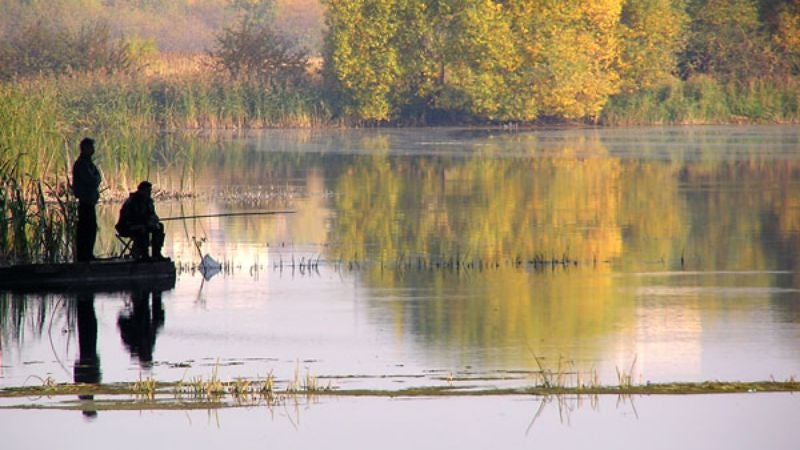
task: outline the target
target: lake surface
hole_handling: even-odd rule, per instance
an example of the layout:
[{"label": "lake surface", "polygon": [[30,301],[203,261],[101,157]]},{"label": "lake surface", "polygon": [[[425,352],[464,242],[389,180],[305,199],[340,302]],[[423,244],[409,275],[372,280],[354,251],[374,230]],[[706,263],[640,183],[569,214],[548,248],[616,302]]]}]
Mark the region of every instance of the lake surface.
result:
[{"label": "lake surface", "polygon": [[[122,450],[148,448],[227,448],[233,446],[239,449],[287,448],[476,449],[525,449],[536,448],[603,449],[703,450],[709,448],[794,450],[800,437],[800,431],[796,425],[800,396],[779,394],[729,394],[676,397],[650,396],[619,400],[615,397],[602,397],[595,402],[570,398],[558,400],[527,397],[488,397],[432,399],[334,398],[273,408],[235,408],[207,411],[102,411],[90,419],[75,411],[0,411],[4,448],[112,448]],[[46,423],[47,433],[34,432]]]},{"label": "lake surface", "polygon": [[[167,254],[181,266],[175,288],[163,292],[69,293],[34,295],[0,293],[0,387],[80,380],[111,382],[136,380],[147,375],[166,382],[216,374],[225,379],[274,375],[282,382],[307,374],[335,387],[395,389],[446,384],[467,387],[527,386],[541,382],[541,369],[568,373],[568,383],[589,380],[616,385],[619,372],[632,375],[634,382],[783,380],[800,375],[800,129],[774,126],[617,129],[549,129],[524,132],[448,129],[265,131],[245,136],[196,137],[200,150],[166,157],[151,168],[156,189],[194,191],[194,198],[158,202],[161,217],[281,209],[292,214],[167,221]],[[102,205],[99,253],[112,252],[112,226],[120,204]],[[397,403],[386,400],[342,400],[344,412],[375,408],[378,417]],[[205,253],[224,263],[226,269],[207,280],[194,268]],[[434,401],[435,408],[482,410],[485,399]],[[796,395],[773,396],[778,413],[798,418]],[[687,398],[678,409],[694,409],[695,401]],[[26,413],[26,421],[42,415],[66,413]]]}]

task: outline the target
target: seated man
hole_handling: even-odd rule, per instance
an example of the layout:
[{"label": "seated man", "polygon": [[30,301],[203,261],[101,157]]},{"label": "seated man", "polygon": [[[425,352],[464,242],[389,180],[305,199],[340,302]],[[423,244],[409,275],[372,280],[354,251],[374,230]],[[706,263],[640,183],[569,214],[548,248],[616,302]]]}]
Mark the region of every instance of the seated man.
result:
[{"label": "seated man", "polygon": [[148,247],[152,248],[152,260],[166,260],[160,253],[165,239],[164,228],[155,212],[154,203],[151,196],[152,192],[152,183],[143,180],[138,186],[136,192],[131,193],[121,208],[118,222],[115,227],[120,236],[132,238],[134,242],[133,250],[134,258],[139,259],[148,259]]}]

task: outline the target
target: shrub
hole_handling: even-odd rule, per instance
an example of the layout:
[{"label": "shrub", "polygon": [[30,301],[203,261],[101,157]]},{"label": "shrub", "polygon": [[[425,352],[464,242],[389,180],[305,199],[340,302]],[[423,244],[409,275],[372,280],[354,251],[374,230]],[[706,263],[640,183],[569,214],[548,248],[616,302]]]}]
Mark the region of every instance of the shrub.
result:
[{"label": "shrub", "polygon": [[231,4],[239,13],[238,19],[233,26],[224,28],[216,35],[216,46],[209,54],[217,70],[227,74],[237,81],[254,82],[268,88],[282,88],[302,85],[306,80],[309,57],[307,51],[299,47],[289,39],[277,33],[274,24],[274,3],[270,0],[257,0],[253,1],[239,0]]},{"label": "shrub", "polygon": [[20,28],[17,33],[13,34],[0,45],[0,80],[43,74],[62,74],[74,72],[82,72],[105,71],[110,73],[130,70],[132,62],[127,44],[121,39],[114,39],[107,23],[103,22],[87,23],[75,32],[55,26],[47,26],[41,20]]}]

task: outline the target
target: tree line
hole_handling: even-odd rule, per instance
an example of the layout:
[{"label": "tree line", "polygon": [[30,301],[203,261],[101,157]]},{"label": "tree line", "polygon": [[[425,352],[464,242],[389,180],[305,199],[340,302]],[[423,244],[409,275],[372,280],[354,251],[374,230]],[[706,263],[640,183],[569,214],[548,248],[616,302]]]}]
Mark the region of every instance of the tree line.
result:
[{"label": "tree line", "polygon": [[[622,104],[645,93],[664,103],[682,83],[694,83],[686,95],[717,102],[709,91],[723,86],[728,97],[739,91],[752,91],[754,82],[776,86],[781,117],[798,113],[800,97],[785,94],[796,87],[800,73],[800,0],[321,0],[325,9],[324,45],[313,49],[283,31],[275,0],[230,0],[206,53],[216,74],[266,90],[313,92],[315,98],[322,98],[333,117],[356,123],[453,123],[554,120],[597,121],[610,103]],[[33,15],[33,19],[4,30],[0,44],[0,80],[11,80],[32,75],[103,71],[132,73],[140,69],[140,56],[158,46],[131,35],[115,39],[106,22],[86,19],[80,26],[67,27]],[[157,2],[125,0],[76,0],[109,8],[137,8],[154,14]],[[22,17],[20,4],[37,5],[38,1],[0,0]],[[220,7],[219,1],[177,2],[196,5]]]},{"label": "tree line", "polygon": [[468,116],[496,120],[525,121],[544,118],[595,119],[611,96],[650,89],[675,79],[685,80],[704,75],[721,81],[745,84],[761,78],[779,82],[798,75],[800,68],[800,3],[795,0],[603,0],[588,1],[516,0],[362,0],[326,0],[328,29],[325,52],[327,74],[344,114],[362,119],[382,121],[400,118],[423,118],[427,115]]}]

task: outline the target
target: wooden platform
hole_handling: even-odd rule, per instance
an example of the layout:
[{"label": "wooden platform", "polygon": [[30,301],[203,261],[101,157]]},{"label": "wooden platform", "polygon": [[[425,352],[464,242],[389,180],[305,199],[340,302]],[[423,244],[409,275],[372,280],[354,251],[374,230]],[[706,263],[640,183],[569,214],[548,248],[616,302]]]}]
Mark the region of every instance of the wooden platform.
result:
[{"label": "wooden platform", "polygon": [[110,259],[89,262],[50,264],[28,264],[0,267],[0,290],[29,291],[49,291],[56,290],[77,291],[89,289],[94,290],[145,289],[150,290],[167,290],[175,287],[176,269],[174,263],[171,259],[160,261],[139,261],[128,259]]}]

